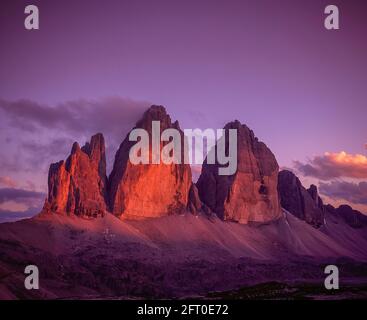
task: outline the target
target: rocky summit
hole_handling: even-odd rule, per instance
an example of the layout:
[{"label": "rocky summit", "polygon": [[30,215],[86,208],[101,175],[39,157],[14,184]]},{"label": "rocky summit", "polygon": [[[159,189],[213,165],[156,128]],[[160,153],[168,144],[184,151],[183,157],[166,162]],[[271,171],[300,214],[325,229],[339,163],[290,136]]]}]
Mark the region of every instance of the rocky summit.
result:
[{"label": "rocky summit", "polygon": [[[179,164],[166,164],[162,163],[156,164],[131,164],[129,157],[129,151],[136,142],[129,141],[129,133],[120,146],[116,154],[112,172],[109,178],[109,199],[111,212],[118,216],[149,217],[156,217],[185,211],[188,205],[189,190],[192,184],[191,169],[188,164],[183,164],[184,160]],[[170,128],[174,128],[180,132],[183,143],[185,142],[184,135],[178,122],[172,122],[164,107],[160,106],[151,106],[144,114],[141,120],[137,123],[135,128],[145,129],[149,133],[150,141],[152,138],[152,121],[160,121],[160,132]],[[149,155],[150,160],[154,157],[152,145],[152,140],[150,144]],[[159,150],[160,153],[165,144],[161,140]]]},{"label": "rocky summit", "polygon": [[102,134],[96,134],[91,138],[90,142],[85,144],[81,149],[76,141],[72,147],[71,153],[67,160],[52,164],[49,169],[48,184],[49,191],[45,206],[45,210],[54,212],[81,215],[96,216],[101,215],[107,210],[106,199],[106,188],[107,184],[106,171],[105,142]]},{"label": "rocky summit", "polygon": [[[234,221],[246,224],[250,222],[262,223],[272,221],[281,217],[281,209],[277,189],[279,167],[273,154],[267,146],[256,138],[252,130],[238,121],[228,123],[224,128],[226,133],[228,129],[237,129],[237,170],[235,174],[227,176],[217,174],[220,163],[208,164],[206,158],[204,162],[201,175],[197,183],[200,197],[205,204],[223,220],[227,220]],[[209,152],[216,152],[216,146]]]}]

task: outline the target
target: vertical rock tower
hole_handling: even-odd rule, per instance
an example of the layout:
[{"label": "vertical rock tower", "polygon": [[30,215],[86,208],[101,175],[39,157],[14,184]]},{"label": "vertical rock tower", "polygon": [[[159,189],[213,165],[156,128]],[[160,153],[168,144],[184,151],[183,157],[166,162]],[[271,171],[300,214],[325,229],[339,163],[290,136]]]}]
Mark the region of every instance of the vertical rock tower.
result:
[{"label": "vertical rock tower", "polygon": [[[219,164],[208,164],[206,159],[203,165],[202,172],[197,183],[200,197],[203,202],[222,219],[244,223],[254,222],[263,223],[275,220],[281,217],[281,210],[277,187],[279,167],[273,154],[264,143],[258,141],[253,132],[246,125],[242,125],[238,120],[227,124],[223,129],[237,129],[237,170],[235,174],[228,176],[222,176],[218,174]],[[209,152],[215,152],[217,147],[215,147]]]},{"label": "vertical rock tower", "polygon": [[103,134],[96,134],[91,139],[89,143],[86,143],[81,149],[76,141],[73,145],[70,156],[66,160],[51,164],[49,171],[48,182],[48,186],[49,190],[46,202],[46,207],[53,212],[81,215],[87,215],[94,216],[102,213],[107,210],[106,200],[107,198],[106,189],[107,185],[106,170],[105,144]]},{"label": "vertical rock tower", "polygon": [[311,185],[309,189],[305,189],[296,175],[290,171],[284,170],[279,173],[279,179],[278,188],[281,199],[281,203],[282,207],[300,219],[305,221],[314,227],[318,228],[324,224],[324,206],[322,201],[318,194],[317,186]]},{"label": "vertical rock tower", "polygon": [[[129,153],[130,149],[136,142],[129,141],[129,133],[120,146],[115,157],[114,166],[109,178],[109,199],[111,212],[118,216],[147,217],[157,217],[179,212],[186,210],[188,203],[189,191],[192,183],[191,170],[189,165],[183,163],[183,155],[181,160],[181,164],[165,164],[161,162],[160,164],[151,164],[134,164],[129,161]],[[144,114],[141,120],[137,123],[135,128],[139,128],[144,129],[148,132],[150,141],[149,152],[149,158],[151,161],[153,155],[152,140],[152,121],[159,121],[160,125],[160,133],[166,129],[172,128],[177,129],[180,133],[182,143],[181,150],[183,151],[185,137],[177,122],[172,122],[164,107],[160,106],[151,106]],[[160,152],[166,143],[160,142]]]}]

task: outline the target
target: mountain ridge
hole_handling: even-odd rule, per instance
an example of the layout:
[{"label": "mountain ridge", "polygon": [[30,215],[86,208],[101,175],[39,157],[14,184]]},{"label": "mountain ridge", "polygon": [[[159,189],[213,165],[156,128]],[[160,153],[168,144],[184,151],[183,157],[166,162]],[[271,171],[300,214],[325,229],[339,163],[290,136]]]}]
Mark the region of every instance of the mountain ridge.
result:
[{"label": "mountain ridge", "polygon": [[[315,186],[306,189],[292,172],[280,171],[273,153],[244,125],[235,120],[224,128],[236,127],[240,130],[238,166],[240,174],[220,178],[213,173],[219,166],[205,163],[198,185],[191,181],[191,169],[189,165],[152,164],[136,166],[129,164],[128,153],[131,143],[125,138],[116,154],[114,170],[107,179],[104,140],[102,133],[95,135],[82,148],[75,142],[68,158],[50,166],[49,177],[49,192],[42,212],[33,218],[0,225],[0,274],[7,278],[7,282],[0,282],[0,298],[13,299],[21,297],[34,298],[97,298],[101,297],[178,298],[207,294],[214,291],[231,289],[271,281],[286,283],[323,283],[325,264],[336,264],[342,268],[342,280],[367,284],[367,220],[360,213],[347,206],[337,208],[323,204]],[[178,122],[172,122],[164,107],[155,106],[147,111],[136,127],[150,129],[148,121],[163,119],[163,128],[179,128]],[[23,266],[30,263],[39,266],[42,278],[41,290],[24,292]]]}]

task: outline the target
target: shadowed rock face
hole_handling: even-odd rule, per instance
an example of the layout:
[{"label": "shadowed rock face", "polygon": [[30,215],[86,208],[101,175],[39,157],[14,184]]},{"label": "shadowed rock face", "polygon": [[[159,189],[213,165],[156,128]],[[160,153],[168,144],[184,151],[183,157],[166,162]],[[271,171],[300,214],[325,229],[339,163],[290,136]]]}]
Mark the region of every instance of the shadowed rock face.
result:
[{"label": "shadowed rock face", "polygon": [[281,201],[281,206],[288,211],[300,219],[305,221],[314,227],[318,228],[324,224],[324,206],[322,201],[318,194],[317,188],[315,185],[311,185],[309,189],[305,189],[296,175],[288,170],[284,170],[279,173],[278,189]]},{"label": "shadowed rock face", "polygon": [[[281,217],[281,209],[278,196],[277,188],[278,172],[279,168],[276,160],[274,156],[264,143],[260,142],[249,128],[237,121],[226,124],[225,129],[237,129],[237,170],[235,174],[228,176],[222,176],[218,174],[218,169],[221,165],[217,163],[213,164],[208,164],[206,159],[203,165],[202,172],[197,183],[200,197],[203,202],[222,219],[240,222],[245,224],[249,222],[257,222],[261,223],[275,220]],[[210,152],[216,152],[215,146]]]},{"label": "shadowed rock face", "polygon": [[[189,192],[191,185],[191,169],[189,165],[183,163],[182,157],[182,164],[165,164],[161,162],[160,164],[132,164],[129,159],[129,153],[130,149],[136,142],[129,141],[128,134],[116,153],[113,169],[109,178],[109,196],[111,212],[118,216],[124,215],[128,216],[149,217],[156,217],[184,211],[187,208]],[[172,123],[170,117],[166,112],[165,108],[161,106],[153,106],[146,111],[141,120],[137,123],[135,128],[141,128],[147,130],[150,140],[149,158],[151,163],[153,149],[152,148],[152,121],[160,121],[160,133],[166,129],[171,128],[179,130],[182,142],[181,149],[184,150],[184,135],[179,126],[177,121]],[[160,142],[160,152],[166,143]]]},{"label": "shadowed rock face", "polygon": [[72,148],[71,153],[67,160],[52,164],[49,169],[48,184],[49,192],[45,207],[48,211],[80,215],[92,215],[100,214],[107,210],[106,199],[106,169],[105,146],[104,139],[102,134],[97,134],[92,137],[90,142],[85,144],[81,149],[76,141]]},{"label": "shadowed rock face", "polygon": [[326,205],[325,208],[328,212],[334,215],[337,215],[341,216],[348,225],[354,228],[362,228],[367,226],[367,216],[347,205],[342,205],[337,208],[336,208],[331,205]]}]

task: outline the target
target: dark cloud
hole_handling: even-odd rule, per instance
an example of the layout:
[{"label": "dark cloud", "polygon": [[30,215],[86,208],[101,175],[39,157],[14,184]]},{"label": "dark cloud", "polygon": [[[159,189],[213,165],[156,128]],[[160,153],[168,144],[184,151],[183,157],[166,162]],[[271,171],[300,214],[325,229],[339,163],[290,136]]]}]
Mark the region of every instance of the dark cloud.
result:
[{"label": "dark cloud", "polygon": [[367,205],[367,182],[354,183],[350,182],[342,181],[333,181],[329,183],[320,183],[319,186],[320,193],[331,198],[335,200],[343,199],[351,203],[358,204]]},{"label": "dark cloud", "polygon": [[41,129],[45,129],[49,131],[55,131],[65,135],[65,131],[75,136],[85,135],[90,136],[97,132],[101,132],[110,137],[115,141],[121,142],[123,135],[127,133],[144,112],[150,105],[146,102],[139,102],[117,97],[111,97],[98,100],[86,100],[82,99],[63,103],[56,106],[50,106],[39,104],[33,101],[27,100],[10,101],[0,100],[0,110],[3,114],[3,119],[7,121],[13,127],[27,132],[36,133]]},{"label": "dark cloud", "polygon": [[63,109],[59,107],[51,107],[44,105],[42,105],[30,100],[20,100],[12,102],[3,100],[0,100],[0,109],[10,118],[8,118],[13,126],[23,130],[32,132],[36,131],[38,126],[48,128],[63,127],[67,127],[71,128],[77,125],[75,117],[69,108]]},{"label": "dark cloud", "polygon": [[11,201],[28,205],[33,204],[35,200],[38,204],[41,200],[44,200],[46,196],[47,195],[41,192],[31,191],[29,191],[24,189],[6,188],[0,188],[0,204],[3,204],[4,202]]},{"label": "dark cloud", "polygon": [[42,170],[50,164],[50,160],[59,159],[63,159],[68,153],[71,149],[74,140],[70,138],[58,138],[52,139],[43,143],[35,140],[31,140],[22,142],[21,145],[22,152],[25,158],[24,159],[29,165],[32,170],[37,169]]},{"label": "dark cloud", "polygon": [[31,207],[24,211],[14,211],[4,210],[0,209],[0,223],[8,222],[12,222],[24,219],[33,217],[41,211],[41,207]]},{"label": "dark cloud", "polygon": [[361,179],[367,179],[367,157],[359,154],[353,155],[342,152],[339,153],[326,153],[322,156],[317,156],[310,160],[305,164],[298,161],[294,161],[294,167],[304,176],[314,177],[323,180],[329,180],[342,177]]}]

